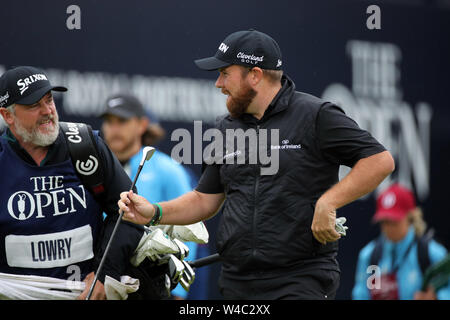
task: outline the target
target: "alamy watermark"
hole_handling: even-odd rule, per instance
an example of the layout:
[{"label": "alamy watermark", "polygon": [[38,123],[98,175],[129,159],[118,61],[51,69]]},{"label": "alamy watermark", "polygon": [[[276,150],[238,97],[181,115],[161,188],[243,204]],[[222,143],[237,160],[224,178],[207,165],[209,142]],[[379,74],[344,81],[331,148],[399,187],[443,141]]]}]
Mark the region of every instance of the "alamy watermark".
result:
[{"label": "alamy watermark", "polygon": [[[243,129],[226,129],[225,132],[215,128],[211,128],[203,132],[202,121],[194,121],[193,138],[190,131],[186,129],[179,128],[173,131],[171,135],[171,141],[175,141],[179,142],[172,148],[171,155],[172,159],[183,164],[257,164],[261,166],[260,171],[261,175],[273,175],[277,173],[279,169],[279,151],[286,149],[301,149],[301,145],[294,145],[286,143],[286,139],[281,146],[279,142],[279,129],[250,128],[244,131]],[[203,149],[202,147],[204,142],[211,142]]]},{"label": "alamy watermark", "polygon": [[66,281],[66,285],[67,289],[72,290],[81,290],[83,289],[83,285],[81,281],[81,270],[79,266],[77,265],[69,265],[66,270],[66,273],[70,275],[69,276]]},{"label": "alamy watermark", "polygon": [[366,12],[366,13],[371,15],[366,19],[366,27],[370,30],[380,30],[381,28],[381,10],[379,6],[377,5],[371,5],[367,7]]},{"label": "alamy watermark", "polygon": [[367,278],[366,285],[369,290],[377,289],[381,289],[381,268],[377,265],[369,265],[366,270],[367,274],[371,275]]},{"label": "alamy watermark", "polygon": [[67,7],[66,12],[69,15],[66,20],[66,27],[70,30],[80,30],[81,28],[81,10],[79,6],[77,5],[71,5]]}]

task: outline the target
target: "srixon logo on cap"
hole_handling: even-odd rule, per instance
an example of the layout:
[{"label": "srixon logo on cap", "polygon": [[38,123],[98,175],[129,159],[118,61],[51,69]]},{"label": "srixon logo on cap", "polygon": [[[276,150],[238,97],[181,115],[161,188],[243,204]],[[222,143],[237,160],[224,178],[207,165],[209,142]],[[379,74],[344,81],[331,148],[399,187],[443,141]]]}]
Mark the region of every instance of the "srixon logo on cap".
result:
[{"label": "srixon logo on cap", "polygon": [[23,95],[23,94],[29,87],[29,85],[37,81],[43,80],[47,80],[48,81],[47,77],[43,74],[34,74],[22,79],[18,79],[17,84],[20,90],[20,94]]}]

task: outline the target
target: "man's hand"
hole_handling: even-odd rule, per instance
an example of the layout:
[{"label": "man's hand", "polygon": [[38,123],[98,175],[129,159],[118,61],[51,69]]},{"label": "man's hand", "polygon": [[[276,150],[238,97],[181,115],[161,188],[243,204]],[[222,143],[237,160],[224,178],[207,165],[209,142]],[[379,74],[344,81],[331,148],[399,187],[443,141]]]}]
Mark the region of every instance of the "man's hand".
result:
[{"label": "man's hand", "polygon": [[127,192],[122,192],[120,195],[120,200],[118,201],[119,211],[122,210],[124,213],[123,219],[138,224],[144,225],[148,223],[154,217],[155,211],[152,205],[143,197],[133,193],[133,191],[129,191]]},{"label": "man's hand", "polygon": [[[90,298],[90,300],[106,300],[106,296],[103,284],[99,281],[97,281],[92,294]],[[77,300],[85,300],[89,292],[89,290],[93,281],[95,276],[93,271],[92,272],[88,274],[84,280],[86,284],[85,289],[77,298]]]},{"label": "man's hand", "polygon": [[325,245],[328,242],[333,242],[341,238],[341,236],[335,229],[336,214],[336,210],[334,207],[319,199],[316,204],[311,229],[316,240]]}]

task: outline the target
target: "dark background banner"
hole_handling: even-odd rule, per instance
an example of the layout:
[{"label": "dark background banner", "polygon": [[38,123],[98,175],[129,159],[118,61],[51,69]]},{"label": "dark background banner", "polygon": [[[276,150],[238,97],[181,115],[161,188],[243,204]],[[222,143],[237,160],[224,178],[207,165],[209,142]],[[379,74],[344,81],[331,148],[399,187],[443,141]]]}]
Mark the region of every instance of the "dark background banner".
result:
[{"label": "dark background banner", "polygon": [[[19,1],[2,1],[0,13],[0,73],[15,65],[33,65],[46,69],[53,83],[67,85],[70,91],[56,98],[61,120],[86,122],[99,130],[100,124],[98,116],[108,95],[123,91],[134,92],[158,118],[167,131],[167,137],[158,147],[169,154],[177,141],[170,141],[174,129],[185,128],[193,134],[194,120],[201,121],[204,129],[211,127],[215,117],[225,112],[224,96],[213,86],[217,73],[197,70],[192,60],[214,54],[222,40],[230,33],[238,30],[252,28],[268,33],[279,42],[283,55],[283,69],[296,82],[297,89],[336,102],[364,128],[368,130],[390,150],[396,159],[397,170],[376,192],[338,211],[338,215],[348,217],[349,235],[341,240],[339,257],[342,273],[338,299],[350,299],[358,251],[378,233],[378,227],[370,222],[374,209],[374,196],[392,181],[399,181],[414,189],[429,226],[435,229],[438,240],[450,248],[448,192],[450,153],[450,108],[448,100],[450,65],[450,7],[446,1],[324,1],[234,1],[220,2],[204,0],[192,1]],[[381,29],[369,29],[366,23],[371,14],[365,12],[372,3],[380,7]],[[218,265],[211,274],[209,298],[220,298],[216,284]],[[214,234],[219,216],[207,222],[211,237],[210,251],[214,253]],[[79,7],[79,29],[71,29],[75,12],[67,9],[71,4]],[[189,167],[199,176],[201,167],[193,158]]]}]

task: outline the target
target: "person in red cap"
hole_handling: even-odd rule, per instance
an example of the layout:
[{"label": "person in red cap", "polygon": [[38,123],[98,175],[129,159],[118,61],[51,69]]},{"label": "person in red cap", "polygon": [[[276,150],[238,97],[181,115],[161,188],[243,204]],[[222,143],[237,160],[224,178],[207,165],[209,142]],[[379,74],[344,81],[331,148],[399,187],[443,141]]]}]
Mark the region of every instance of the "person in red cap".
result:
[{"label": "person in red cap", "polygon": [[445,258],[447,252],[444,247],[432,239],[433,234],[432,229],[425,234],[426,226],[421,209],[417,206],[413,192],[400,184],[394,183],[377,197],[376,210],[373,221],[380,224],[381,234],[378,238],[372,241],[361,250],[359,255],[354,288],[352,294],[353,299],[360,300],[375,300],[450,299],[450,284],[444,286],[438,290],[429,286],[425,291],[421,291],[424,274],[429,267]]}]

